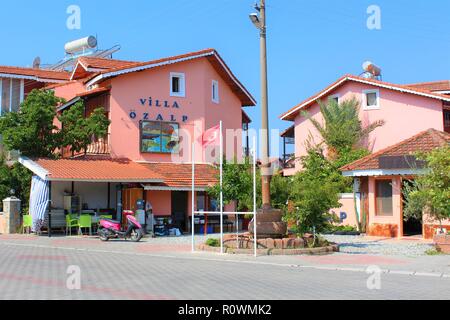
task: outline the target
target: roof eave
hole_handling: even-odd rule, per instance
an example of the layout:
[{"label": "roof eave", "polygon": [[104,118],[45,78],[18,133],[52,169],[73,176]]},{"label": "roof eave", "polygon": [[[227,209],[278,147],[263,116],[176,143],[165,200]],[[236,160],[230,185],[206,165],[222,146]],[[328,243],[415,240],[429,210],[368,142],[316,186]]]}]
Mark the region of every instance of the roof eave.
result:
[{"label": "roof eave", "polygon": [[425,174],[427,171],[427,169],[360,169],[362,170],[357,170],[343,171],[342,174],[345,177],[357,177],[380,176],[392,176],[399,175],[403,176],[408,175],[416,175]]}]

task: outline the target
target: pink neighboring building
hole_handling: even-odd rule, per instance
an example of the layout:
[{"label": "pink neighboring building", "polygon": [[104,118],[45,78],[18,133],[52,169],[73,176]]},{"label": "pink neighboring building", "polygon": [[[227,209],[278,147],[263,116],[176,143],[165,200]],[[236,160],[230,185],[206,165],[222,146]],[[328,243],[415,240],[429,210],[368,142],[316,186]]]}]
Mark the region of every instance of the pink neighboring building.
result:
[{"label": "pink neighboring building", "polygon": [[74,153],[70,149],[61,150],[65,159],[51,161],[43,159],[21,159],[22,163],[44,179],[52,182],[52,201],[55,208],[64,208],[64,193],[79,196],[87,208],[92,210],[103,209],[117,212],[119,217],[122,210],[137,210],[137,200],[144,200],[152,205],[155,216],[170,217],[184,231],[190,230],[191,200],[191,142],[196,142],[195,160],[197,167],[195,203],[197,210],[216,210],[216,204],[205,192],[208,187],[216,183],[218,173],[213,163],[219,160],[217,151],[214,158],[206,158],[202,150],[201,137],[206,130],[216,126],[222,121],[224,130],[234,132],[233,141],[226,141],[232,148],[225,150],[228,157],[243,156],[242,130],[250,121],[242,108],[256,105],[255,100],[230,70],[224,61],[213,48],[200,51],[146,62],[137,62],[87,57],[79,58],[67,82],[46,87],[68,101],[58,108],[58,112],[64,112],[80,101],[84,101],[86,117],[97,107],[103,107],[111,123],[107,136],[95,141],[84,152]]},{"label": "pink neighboring building", "polygon": [[[292,175],[302,169],[298,159],[306,154],[306,142],[311,135],[316,143],[320,143],[320,136],[309,120],[301,114],[304,110],[321,123],[323,120],[317,100],[325,102],[329,99],[335,99],[339,102],[353,97],[361,101],[360,118],[365,125],[378,120],[385,120],[385,125],[375,130],[366,142],[366,147],[374,153],[381,151],[429,129],[450,132],[450,88],[450,81],[444,81],[406,85],[399,85],[350,75],[346,75],[315,95],[307,99],[281,116],[282,120],[290,121],[295,124],[283,133],[283,138],[295,141],[295,158],[286,163],[291,163],[290,168],[285,169],[285,175]],[[368,175],[360,174],[360,189],[357,195],[357,206],[360,210],[365,208],[371,217],[378,216],[375,207],[369,204],[367,195],[372,194],[369,188],[373,191],[375,180],[369,179]],[[355,217],[355,202],[350,200],[354,195],[344,195],[341,202],[343,207],[333,211],[346,213],[347,219],[342,222],[345,224],[356,225],[357,221]],[[395,220],[396,232],[387,232],[382,228],[369,228],[369,233],[373,235],[402,236],[410,231],[403,227],[403,219],[399,212]],[[373,176],[390,181],[389,185],[392,190],[385,190],[390,196],[388,201],[396,201],[395,196],[401,197],[401,193],[395,194],[392,189],[399,178],[392,179],[379,173]],[[418,233],[423,230],[410,230]],[[396,202],[395,207],[400,205]]]}]

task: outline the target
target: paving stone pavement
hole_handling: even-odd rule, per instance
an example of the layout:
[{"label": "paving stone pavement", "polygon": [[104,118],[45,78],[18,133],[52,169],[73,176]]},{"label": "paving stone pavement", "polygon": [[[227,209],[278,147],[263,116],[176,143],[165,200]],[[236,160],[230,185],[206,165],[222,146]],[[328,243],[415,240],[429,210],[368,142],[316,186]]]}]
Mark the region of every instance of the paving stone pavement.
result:
[{"label": "paving stone pavement", "polygon": [[[0,236],[0,299],[129,299],[133,300],[174,299],[226,300],[255,299],[271,300],[284,299],[450,299],[450,273],[448,257],[420,257],[414,258],[367,256],[361,261],[362,255],[341,254],[316,257],[273,257],[225,256],[202,253],[191,254],[189,245],[146,240],[142,243],[118,242],[101,243],[98,239],[82,238],[40,238],[29,236]],[[368,265],[378,265],[383,270],[391,270],[380,275],[382,290],[370,290],[366,287],[369,276],[366,271]],[[66,283],[68,266],[80,266],[81,274],[81,290],[69,290]]]}]

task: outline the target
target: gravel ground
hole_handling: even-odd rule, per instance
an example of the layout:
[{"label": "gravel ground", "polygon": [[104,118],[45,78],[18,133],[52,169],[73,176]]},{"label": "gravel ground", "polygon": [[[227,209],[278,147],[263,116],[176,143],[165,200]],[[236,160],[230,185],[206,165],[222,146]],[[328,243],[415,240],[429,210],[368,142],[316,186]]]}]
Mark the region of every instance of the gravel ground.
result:
[{"label": "gravel ground", "polygon": [[432,244],[416,241],[412,241],[384,240],[386,239],[378,240],[368,239],[363,236],[346,236],[326,235],[325,238],[329,241],[337,243],[340,245],[340,250],[342,253],[365,254],[373,254],[411,256],[421,256],[426,255],[426,251],[433,248]]},{"label": "gravel ground", "polygon": [[[340,247],[340,251],[343,253],[362,254],[377,254],[384,255],[407,256],[424,256],[426,251],[433,248],[431,244],[418,241],[408,240],[401,241],[393,239],[379,239],[381,240],[372,239],[362,236],[348,236],[326,235],[323,237],[331,242],[339,243]],[[191,244],[191,236],[183,236],[181,237],[164,237],[149,239],[147,240],[151,243],[160,244],[169,244],[173,245],[180,244]],[[204,242],[209,238],[220,238],[220,235],[216,234],[205,236],[195,236],[195,242],[196,244]]]}]

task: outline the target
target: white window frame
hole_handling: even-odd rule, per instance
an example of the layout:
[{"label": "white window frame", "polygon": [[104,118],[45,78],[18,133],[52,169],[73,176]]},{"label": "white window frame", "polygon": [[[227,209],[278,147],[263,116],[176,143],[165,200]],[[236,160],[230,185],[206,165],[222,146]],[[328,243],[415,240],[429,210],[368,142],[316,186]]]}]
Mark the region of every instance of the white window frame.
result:
[{"label": "white window frame", "polygon": [[[378,89],[372,89],[368,90],[363,90],[362,93],[363,110],[379,110],[380,108],[380,90]],[[367,98],[367,94],[369,94],[370,93],[376,93],[377,103],[375,106],[368,106],[367,103],[368,103]]]},{"label": "white window frame", "polygon": [[341,99],[341,95],[339,94],[333,94],[335,95],[331,95],[327,98],[330,99],[336,99],[337,97],[338,103],[339,104]]},{"label": "white window frame", "polygon": [[212,102],[219,104],[220,102],[220,97],[219,82],[216,80],[212,80]]},{"label": "white window frame", "polygon": [[[184,73],[172,72],[170,74],[170,96],[175,97],[185,97],[186,95],[186,90],[185,85],[186,87],[185,75]],[[173,78],[175,78],[175,77],[179,78],[179,80],[180,92],[173,92]]]},{"label": "white window frame", "polygon": [[[12,102],[13,88],[13,78],[0,78],[0,116],[2,116],[2,112],[1,108],[3,96],[3,81],[8,81],[10,82],[10,86],[9,91],[10,89],[9,96],[9,112],[12,112],[12,106],[13,100]],[[19,94],[20,94],[19,102],[19,106],[23,103],[24,99],[24,79],[20,79],[20,90]]]}]

